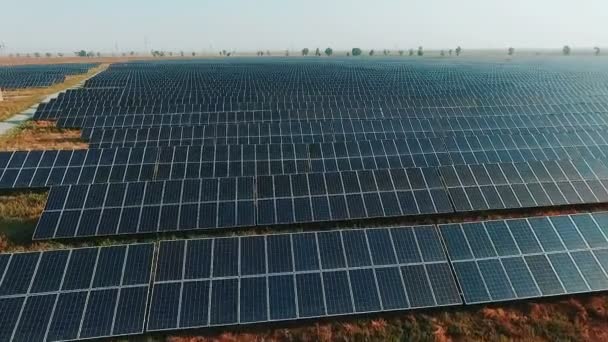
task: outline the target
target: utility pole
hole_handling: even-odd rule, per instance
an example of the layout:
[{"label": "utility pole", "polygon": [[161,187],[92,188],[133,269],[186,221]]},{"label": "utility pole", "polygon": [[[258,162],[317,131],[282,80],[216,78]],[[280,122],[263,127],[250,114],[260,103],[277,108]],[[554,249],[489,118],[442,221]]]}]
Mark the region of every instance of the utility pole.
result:
[{"label": "utility pole", "polygon": [[145,53],[150,53],[149,48],[149,40],[147,35],[145,36],[144,37],[144,45]]}]

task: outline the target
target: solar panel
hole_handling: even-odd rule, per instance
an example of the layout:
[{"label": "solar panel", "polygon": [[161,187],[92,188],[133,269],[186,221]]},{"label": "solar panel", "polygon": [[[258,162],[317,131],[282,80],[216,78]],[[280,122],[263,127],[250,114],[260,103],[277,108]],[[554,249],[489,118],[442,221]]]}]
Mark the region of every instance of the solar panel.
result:
[{"label": "solar panel", "polygon": [[54,341],[118,336],[143,333],[154,244],[132,244],[103,247],[85,248],[23,253],[0,254],[0,313],[0,339],[4,341]]},{"label": "solar panel", "polygon": [[342,220],[364,218],[443,213],[453,210],[436,170],[431,168],[412,168],[390,171],[370,171],[323,173],[311,173],[303,175],[247,177],[144,182],[114,183],[107,185],[84,185],[56,186],[51,189],[45,209],[34,234],[34,239],[42,239],[180,231],[196,229],[210,229]]},{"label": "solar panel", "polygon": [[[559,155],[554,150],[564,147],[556,144],[552,147],[503,150],[488,146],[487,150],[469,151],[453,151],[445,148],[443,138],[421,139],[367,140],[342,142],[305,144],[221,145],[133,148],[118,148],[54,151],[30,151],[0,152],[0,188],[26,188],[45,187],[54,185],[194,178],[248,176],[371,169],[379,169],[484,163],[509,162],[559,161],[563,159],[600,161],[604,164],[608,157],[602,152],[589,156],[577,149],[573,154]],[[465,159],[468,152],[475,158],[471,162]],[[557,169],[565,167],[561,162]],[[444,168],[446,174],[450,172],[449,168]],[[507,152],[503,157],[500,152]]]},{"label": "solar panel", "polygon": [[607,263],[605,258],[608,253],[608,243],[606,226],[608,215],[604,213],[583,214],[488,221],[469,223],[440,225],[439,229],[460,286],[463,292],[465,303],[469,304],[598,291],[608,289]]},{"label": "solar panel", "polygon": [[443,166],[438,168],[457,212],[551,206],[571,204],[592,203],[604,202],[607,197],[605,179],[606,169],[604,163],[591,160],[560,160],[558,161],[540,161],[536,162]]},{"label": "solar panel", "polygon": [[30,65],[6,66],[0,66],[0,89],[19,89],[41,87],[47,87],[57,83],[64,82],[66,76],[81,74],[87,73],[89,69],[97,66],[100,64],[88,63],[64,63],[66,64]]},{"label": "solar panel", "polygon": [[411,121],[423,119],[407,118],[408,119],[371,120],[367,121],[355,120],[297,121],[274,123],[244,123],[196,125],[163,125],[159,127],[129,128],[113,128],[109,129],[91,128],[83,131],[83,138],[87,139],[92,147],[139,147],[148,146],[254,144],[283,143],[310,143],[394,139],[445,139],[446,147],[452,151],[513,150],[543,147],[605,146],[606,142],[598,133],[607,131],[608,123],[600,125],[550,126],[489,129],[481,128],[474,130],[445,129],[433,130],[417,130]]},{"label": "solar panel", "polygon": [[153,331],[302,319],[306,318],[443,306],[461,304],[461,299],[434,226],[419,226],[357,230],[337,230],[322,232],[264,235],[241,237],[162,241],[160,246],[147,330]]}]

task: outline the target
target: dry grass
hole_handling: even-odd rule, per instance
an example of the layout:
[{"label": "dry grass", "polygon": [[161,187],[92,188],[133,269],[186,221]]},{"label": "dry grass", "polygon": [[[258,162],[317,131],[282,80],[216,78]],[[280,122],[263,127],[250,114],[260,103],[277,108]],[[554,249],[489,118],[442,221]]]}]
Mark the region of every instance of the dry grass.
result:
[{"label": "dry grass", "polygon": [[47,96],[71,87],[90,77],[96,73],[108,67],[108,64],[103,64],[98,67],[91,69],[88,73],[79,75],[67,76],[65,82],[44,88],[32,88],[7,91],[3,92],[4,96],[4,101],[0,102],[0,121],[4,120],[27,109],[33,105],[38,103],[44,99]]},{"label": "dry grass", "polygon": [[27,249],[31,242],[31,237],[35,228],[36,223],[42,212],[46,203],[47,193],[26,192],[17,194],[0,195],[0,252],[3,252]]},{"label": "dry grass", "polygon": [[260,341],[397,341],[582,341],[608,341],[608,295],[596,294],[548,300],[514,302],[487,306],[446,308],[430,311],[421,311],[405,313],[380,314],[372,318],[346,318],[314,323],[288,324],[271,328],[262,326],[250,328],[231,329],[232,332],[216,331],[207,333],[203,330],[170,335],[157,334],[140,338],[134,340],[141,341],[197,342]]},{"label": "dry grass", "polygon": [[41,214],[44,208],[47,197],[47,192],[40,193],[36,192],[27,192],[25,193],[0,195],[0,217],[4,219],[37,219]]},{"label": "dry grass", "polygon": [[56,128],[52,122],[28,121],[21,126],[0,137],[0,150],[20,150],[49,149],[82,149],[87,148],[88,144],[83,141],[79,130]]}]

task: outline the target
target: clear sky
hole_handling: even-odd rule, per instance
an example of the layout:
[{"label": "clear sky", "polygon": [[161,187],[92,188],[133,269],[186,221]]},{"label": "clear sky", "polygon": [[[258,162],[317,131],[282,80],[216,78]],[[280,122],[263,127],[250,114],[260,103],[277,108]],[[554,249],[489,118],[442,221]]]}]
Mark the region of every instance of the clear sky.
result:
[{"label": "clear sky", "polygon": [[408,48],[422,45],[426,48],[452,48],[459,44],[466,48],[554,48],[568,44],[574,47],[608,46],[608,0],[213,0],[105,0],[101,1],[73,0],[3,0],[0,9],[0,41],[6,44],[6,52],[55,52],[81,49],[107,52],[122,51],[154,49],[163,50],[231,50],[244,51],[313,48],[330,46],[337,50],[355,47],[383,49]]}]

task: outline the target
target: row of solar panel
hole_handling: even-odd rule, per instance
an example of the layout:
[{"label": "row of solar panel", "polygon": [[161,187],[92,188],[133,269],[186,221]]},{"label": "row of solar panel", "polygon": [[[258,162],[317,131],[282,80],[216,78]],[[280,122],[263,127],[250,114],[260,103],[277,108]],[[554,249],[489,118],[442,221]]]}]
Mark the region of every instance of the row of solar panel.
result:
[{"label": "row of solar panel", "polygon": [[[191,162],[254,161],[309,159],[409,155],[438,152],[463,152],[494,151],[498,153],[505,151],[526,150],[537,151],[541,149],[556,150],[584,147],[598,154],[598,158],[604,156],[602,150],[608,143],[602,137],[600,132],[584,131],[559,134],[515,135],[486,135],[463,137],[449,137],[443,138],[368,140],[304,144],[256,144],[184,146],[120,148],[78,150],[70,151],[40,150],[5,152],[0,152],[0,169],[15,169],[36,167],[67,166],[83,166],[126,164],[135,164],[145,162]],[[159,158],[153,159],[157,154]]]},{"label": "row of solar panel", "polygon": [[[340,136],[322,136],[318,135],[310,136],[278,136],[267,138],[252,137],[240,138],[213,138],[207,139],[177,140],[145,141],[136,142],[104,143],[88,143],[90,149],[122,148],[148,148],[182,146],[203,146],[226,145],[230,147],[236,145],[312,145],[318,144],[323,145],[336,143],[347,144],[359,141],[368,142],[389,140],[394,141],[412,140],[406,139],[404,135],[392,134],[382,134],[377,133],[373,134]],[[531,151],[538,151],[542,150],[551,151],[548,155],[554,154],[565,155],[569,153],[566,149],[573,150],[575,154],[572,158],[577,159],[576,151],[580,149],[583,157],[590,153],[595,154],[599,157],[604,155],[602,148],[606,145],[599,145],[592,142],[586,142],[581,144],[575,143],[563,143],[575,146],[561,146],[538,148],[532,148],[522,147]],[[488,145],[485,149],[481,148],[471,151],[466,151],[450,152],[450,154],[487,154],[505,153],[508,151],[517,151],[518,147],[509,148],[497,150]],[[421,152],[410,152],[400,151],[402,155],[412,154]],[[424,137],[421,142],[424,144],[428,142]],[[408,146],[413,149],[420,146]],[[216,147],[219,149],[224,149],[228,147]],[[446,154],[446,152],[436,152],[439,154]],[[262,152],[266,147],[261,147]],[[251,147],[244,146],[243,149]],[[425,149],[429,145],[424,145]]]},{"label": "row of solar panel", "polygon": [[[461,135],[465,132],[477,131],[481,134],[487,134],[482,130],[507,129],[524,132],[528,129],[559,127],[569,129],[606,129],[607,123],[602,120],[583,120],[581,116],[574,120],[569,120],[552,115],[555,121],[544,120],[525,122],[498,123],[481,125],[478,123],[466,122],[461,125],[432,125],[431,121],[415,119],[338,120],[298,121],[255,123],[192,125],[179,126],[179,121],[165,125],[141,128],[114,128],[110,129],[92,128],[84,132],[83,136],[94,142],[106,142],[119,140],[128,141],[146,138],[151,139],[168,139],[172,137],[203,138],[270,136],[354,134],[377,133],[425,133],[428,137],[433,133],[437,136]],[[174,119],[180,119],[177,115]]]},{"label": "row of solar panel", "polygon": [[[116,155],[117,164],[105,164],[109,159],[103,157],[114,158],[113,149],[107,154],[103,152],[101,160],[97,157],[99,164],[87,165],[90,160],[80,161],[72,159],[75,165],[61,164],[69,159],[69,152],[57,157],[54,165],[50,159],[54,158],[56,153],[45,152],[38,166],[30,166],[29,160],[40,157],[39,151],[32,151],[25,161],[21,167],[12,167],[24,161],[16,161],[23,156],[14,155],[10,167],[0,168],[0,188],[36,188],[57,185],[180,179],[237,177],[325,172],[373,170],[458,165],[476,165],[481,164],[535,162],[546,161],[567,162],[571,160],[576,163],[587,161],[598,166],[604,164],[608,157],[600,153],[595,153],[583,147],[560,149],[547,148],[460,153],[425,153],[366,157],[302,159],[243,161],[239,160],[233,161],[220,160],[216,161],[190,162],[177,161],[178,155],[168,157],[167,162],[139,160],[135,157],[125,162],[118,159],[118,155],[124,152],[129,153],[128,149],[119,151]],[[143,152],[145,157],[152,148],[142,149],[133,147],[133,156]],[[48,161],[50,166],[45,166]]]},{"label": "row of solar panel", "polygon": [[[460,291],[468,304],[603,290],[608,289],[608,213],[595,213],[440,225],[437,230],[432,226],[385,228],[171,241],[160,242],[147,325],[148,331],[284,320],[461,304]],[[1,316],[0,333],[3,340],[59,340],[133,334],[143,332],[153,247],[152,243],[137,245],[12,254],[0,254],[0,306],[6,314]],[[447,249],[449,260],[444,253],[443,243]],[[453,279],[450,264],[458,282]]]},{"label": "row of solar panel", "polygon": [[181,230],[221,228],[311,222],[471,211],[478,210],[524,208],[587,203],[602,203],[608,200],[608,173],[595,172],[586,162],[576,166],[568,161],[563,168],[558,163],[514,164],[491,164],[472,167],[447,168],[441,171],[450,177],[451,187],[445,188],[437,169],[429,168],[307,174],[194,180],[120,183],[85,185],[59,186],[51,188],[48,202],[34,234],[35,239],[64,238],[68,237],[144,233]]},{"label": "row of solar panel", "polygon": [[[68,103],[49,102],[37,110],[34,118],[48,120],[75,120],[71,122],[84,122],[88,123],[87,127],[105,118],[119,121],[129,116],[136,117],[143,116],[176,116],[189,117],[201,124],[219,123],[277,121],[298,120],[313,120],[347,118],[356,118],[361,119],[419,117],[417,118],[447,119],[455,117],[480,117],[491,118],[495,116],[510,116],[527,115],[533,117],[540,115],[567,114],[578,114],[605,113],[608,109],[603,109],[608,104],[598,103],[580,103],[569,105],[534,105],[512,106],[472,107],[440,107],[384,108],[380,109],[370,108],[328,108],[273,110],[231,111],[216,110],[207,112],[200,109],[189,109],[170,106],[158,108],[147,106],[136,107],[125,105],[118,105],[106,106],[100,105],[93,97],[92,102]],[[128,122],[132,119],[124,119]]]},{"label": "row of solar panel", "polygon": [[[257,145],[272,145],[267,147],[247,146],[214,147],[220,149],[236,149],[233,154],[240,155],[239,149],[243,149],[245,155],[252,155],[254,149],[285,149],[292,154],[291,150],[302,151],[306,150],[310,152],[301,152],[302,156],[310,154],[312,158],[319,158],[322,150],[327,157],[335,155],[344,157],[349,155],[339,151],[333,152],[331,147],[334,143],[334,149],[362,150],[353,155],[365,155],[394,153],[449,152],[458,152],[488,150],[500,150],[522,148],[533,148],[583,146],[603,146],[608,145],[608,141],[604,137],[606,130],[598,129],[574,129],[561,132],[545,132],[539,131],[534,134],[525,134],[514,132],[507,134],[490,134],[484,131],[484,134],[443,136],[427,138],[423,137],[415,138],[380,140],[367,140],[304,144],[295,143],[290,146],[271,146],[281,144],[253,144]],[[161,136],[158,130],[151,129],[150,131],[136,131],[142,136],[136,136],[130,139],[115,135],[110,143],[116,139],[120,141],[130,141],[167,140],[172,141],[200,139],[207,140],[211,138],[197,137],[188,132],[184,135],[171,135]],[[283,159],[292,159],[291,155],[285,155],[281,150],[273,153]],[[95,142],[93,138],[89,142]]]},{"label": "row of solar panel", "polygon": [[[607,103],[603,99],[582,94],[573,101],[566,97],[550,97],[546,92],[541,99],[529,94],[524,95],[499,97],[495,95],[475,97],[469,94],[461,96],[455,95],[427,94],[425,98],[414,99],[402,93],[386,94],[370,94],[365,100],[362,96],[353,94],[305,96],[297,98],[290,95],[272,94],[264,98],[247,98],[238,99],[234,96],[197,97],[181,98],[179,94],[158,93],[154,94],[135,94],[135,98],[129,98],[128,91],[121,91],[122,98],[110,98],[99,92],[89,94],[80,98],[74,97],[83,91],[71,91],[42,107],[42,113],[56,111],[61,111],[78,116],[105,114],[110,115],[139,114],[186,113],[246,111],[334,110],[358,110],[363,109],[375,111],[381,108],[386,108],[388,116],[394,113],[401,115],[417,111],[428,114],[456,113],[460,112],[485,115],[501,114],[505,115],[521,113],[524,107],[530,108],[527,112],[533,115],[539,113],[560,113],[576,111],[591,111],[604,112],[608,110]],[[537,107],[546,107],[546,110],[536,110]]]},{"label": "row of solar panel", "polygon": [[[297,160],[246,162],[237,161],[231,162],[175,163],[152,163],[91,166],[64,166],[29,168],[0,170],[0,189],[39,188],[57,185],[111,183],[140,181],[238,177],[346,171],[356,171],[409,168],[454,165],[478,165],[478,163],[513,163],[543,161],[566,161],[572,158],[585,156],[574,161],[596,159],[588,150],[578,150],[574,153],[558,155],[553,149],[545,149],[541,151],[516,150],[490,154],[484,152],[470,153],[432,153],[401,156],[352,158],[332,158],[312,160]],[[607,159],[603,156],[601,162]]]},{"label": "row of solar panel", "polygon": [[[195,87],[183,82],[179,74],[175,80],[179,85],[174,82],[166,82],[157,79],[152,82],[141,83],[137,81],[138,76],[128,71],[119,76],[125,78],[114,85],[98,86],[92,84],[113,72],[106,69],[105,73],[87,81],[84,92],[69,92],[60,97],[60,100],[73,103],[95,100],[109,102],[131,104],[137,106],[146,105],[145,98],[150,98],[155,103],[162,105],[193,105],[221,101],[242,102],[325,102],[352,98],[358,101],[386,101],[391,98],[420,104],[424,107],[429,105],[450,107],[479,105],[476,99],[485,105],[521,105],[512,98],[537,99],[539,95],[554,101],[567,100],[574,104],[579,103],[583,100],[592,102],[601,99],[601,95],[608,93],[601,88],[591,90],[579,87],[584,83],[588,89],[590,80],[583,80],[578,87],[573,84],[557,84],[553,88],[545,82],[532,86],[526,81],[515,87],[496,87],[496,85],[472,84],[470,90],[457,87],[445,86],[447,81],[442,80],[441,86],[431,86],[436,84],[435,80],[416,80],[416,82],[402,82],[380,89],[373,85],[365,87],[354,86],[348,82],[341,82],[339,86],[310,83],[310,89],[295,88],[291,85],[285,85],[282,79],[261,86],[241,87],[249,80],[235,79],[209,80],[200,82],[197,78],[205,79],[205,75],[199,74],[192,80],[198,83]],[[373,80],[378,74],[364,76]],[[293,79],[287,81],[295,83]],[[324,81],[315,80],[320,83]]]},{"label": "row of solar panel", "polygon": [[0,89],[18,89],[34,87],[47,87],[60,82],[64,81],[66,76],[85,73],[91,68],[98,64],[86,64],[68,64],[46,65],[30,65],[8,66],[0,66]]},{"label": "row of solar panel", "polygon": [[[532,134],[486,135],[407,139],[356,140],[332,142],[300,143],[240,144],[218,145],[219,140],[209,139],[190,139],[182,137],[176,137],[158,140],[166,145],[178,146],[182,144],[189,146],[202,146],[202,156],[197,159],[199,149],[192,148],[192,156],[189,162],[236,161],[249,161],[302,159],[307,158],[312,159],[338,157],[380,156],[397,155],[410,155],[419,153],[448,152],[468,152],[487,151],[499,153],[502,151],[524,149],[531,150],[550,149],[587,148],[600,156],[606,155],[602,151],[608,144],[602,136],[603,131],[572,131],[567,133],[553,134]],[[143,144],[149,143],[146,139],[141,139]],[[168,146],[162,146],[166,151]],[[108,145],[114,145],[111,141]]]},{"label": "row of solar panel", "polygon": [[[127,169],[131,175],[141,175],[145,167],[148,171],[143,174],[162,177],[185,178],[198,178],[199,172],[185,172],[191,168],[202,169],[206,166],[217,169],[226,169],[230,166],[236,166],[240,169],[245,165],[262,170],[273,169],[281,169],[280,166],[293,164],[303,171],[309,171],[306,165],[316,165],[322,160],[326,165],[349,164],[351,168],[389,169],[394,158],[380,155],[374,158],[328,158],[299,161],[296,157],[308,151],[283,150],[281,145],[275,145],[274,154],[284,153],[295,159],[286,159],[283,164],[276,160],[270,163],[262,158],[258,163],[252,161],[248,164],[239,160],[228,163],[228,149],[219,150],[211,147],[162,148],[164,149],[148,148],[59,151],[24,151],[0,153],[0,178],[6,186],[11,186],[17,178],[28,179],[40,179],[34,184],[47,184],[51,178],[54,184],[64,184],[115,181],[123,179]],[[579,154],[588,157],[583,159],[560,159],[558,155],[553,155],[551,159],[546,154],[543,161],[537,161],[510,163],[487,163],[480,164],[450,163],[442,160],[441,164],[449,164],[439,167],[439,172],[444,175],[447,186],[472,185],[506,184],[502,175],[513,178],[513,183],[523,183],[522,177],[527,181],[554,181],[604,178],[608,177],[608,166],[604,163],[605,157],[597,159],[588,152]],[[498,164],[508,169],[503,173],[491,175],[497,179],[490,183],[487,175],[480,173],[475,177],[480,178],[476,184],[473,176],[468,174],[454,175],[454,169],[463,171],[470,168],[478,172],[484,169],[495,170]],[[268,149],[264,149],[264,155],[270,157]],[[322,149],[327,152],[335,152],[335,149]],[[542,154],[552,149],[538,150]],[[428,159],[430,154],[420,155]],[[297,165],[303,161],[307,162],[302,166]],[[112,175],[122,175],[119,177],[107,177]],[[16,182],[26,185],[30,182]],[[443,154],[434,154],[439,158]],[[341,150],[345,155],[348,150]],[[520,154],[522,160],[527,159]],[[55,174],[52,178],[48,173]],[[298,171],[293,166],[292,171]],[[40,174],[45,177],[35,177]],[[520,169],[513,170],[514,166]],[[444,154],[449,157],[454,155]]]},{"label": "row of solar panel", "polygon": [[245,237],[161,242],[148,326],[148,331],[297,319],[461,304],[461,298],[436,231],[432,226],[386,229],[354,230]]},{"label": "row of solar panel", "polygon": [[[564,93],[559,94],[537,91],[541,98],[532,93],[527,94],[521,93],[498,96],[494,94],[449,94],[433,91],[426,94],[413,94],[407,90],[389,90],[385,93],[356,94],[328,89],[316,94],[311,93],[283,92],[279,90],[261,91],[235,93],[233,89],[217,89],[202,96],[194,92],[169,92],[165,89],[146,92],[131,91],[133,85],[123,84],[110,88],[101,89],[87,87],[82,90],[70,91],[62,94],[54,101],[42,108],[47,111],[60,110],[64,109],[73,113],[94,114],[98,111],[104,110],[112,115],[131,114],[146,114],[145,108],[153,113],[181,113],[214,111],[291,110],[295,109],[302,110],[301,105],[322,110],[331,108],[376,110],[384,107],[393,112],[398,112],[406,115],[415,111],[424,112],[425,115],[440,112],[448,114],[463,111],[467,113],[489,114],[500,113],[504,115],[520,113],[519,107],[530,107],[529,113],[556,113],[572,111],[603,111],[607,103],[600,95],[577,92],[579,96]],[[126,111],[117,113],[117,107],[121,107]]]},{"label": "row of solar panel", "polygon": [[[152,308],[159,304],[159,309],[151,311],[148,329],[157,330],[269,321],[382,310],[456,304],[453,282],[443,263],[442,239],[447,247],[451,264],[467,304],[597,291],[608,289],[608,249],[600,248],[608,246],[608,213],[578,215],[440,225],[441,240],[430,226],[324,232],[163,242],[160,248],[158,270],[154,285]],[[220,302],[231,303],[221,315],[211,315]],[[208,292],[220,289],[230,288],[220,294]]]},{"label": "row of solar panel", "polygon": [[591,292],[608,289],[608,245],[608,215],[604,213],[589,214],[480,222],[476,223],[441,225],[439,228],[467,304],[508,300],[571,293]]},{"label": "row of solar panel", "polygon": [[[255,123],[255,121],[249,120],[228,120],[229,116],[221,117],[225,119],[214,121],[206,120],[204,114],[145,114],[143,115],[129,115],[116,117],[106,116],[100,116],[85,118],[61,118],[57,120],[57,126],[64,128],[85,128],[89,129],[96,128],[136,128],[151,127],[174,126],[197,126],[210,124],[214,125],[225,124],[236,124]],[[323,121],[335,119],[331,117],[323,118],[325,117],[314,118],[306,119],[307,118],[282,122]],[[494,125],[494,127],[478,128],[483,130],[494,131],[505,130],[508,126]],[[471,127],[455,125],[444,125],[444,127],[461,127],[461,130],[473,130],[477,125]],[[373,118],[362,118],[350,116],[342,119],[361,120],[368,120]],[[432,132],[420,131],[415,131],[410,134],[417,135],[424,133],[430,136]],[[521,130],[525,128],[529,130],[535,127],[527,127],[515,126],[512,130],[518,128]],[[257,121],[262,123],[267,122],[276,122],[281,120],[272,120],[268,121]],[[45,120],[44,118],[39,120]]]}]

